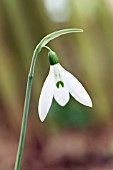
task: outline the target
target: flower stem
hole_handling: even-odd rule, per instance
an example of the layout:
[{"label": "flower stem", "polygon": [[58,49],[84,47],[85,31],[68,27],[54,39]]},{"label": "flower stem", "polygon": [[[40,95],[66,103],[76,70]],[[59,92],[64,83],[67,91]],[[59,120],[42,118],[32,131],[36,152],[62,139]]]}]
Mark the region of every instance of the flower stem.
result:
[{"label": "flower stem", "polygon": [[20,170],[20,167],[22,155],[24,144],[26,130],[27,122],[28,114],[30,99],[30,95],[31,91],[32,81],[34,74],[34,70],[36,59],[37,56],[41,49],[41,48],[39,45],[38,47],[34,53],[31,64],[30,70],[28,76],[27,84],[26,93],[24,106],[23,115],[22,123],[21,127],[20,138],[18,148],[17,155],[16,159],[15,166],[14,170]]},{"label": "flower stem", "polygon": [[15,166],[14,170],[20,170],[20,166],[22,154],[23,150],[24,144],[25,135],[27,122],[28,112],[29,107],[30,95],[31,91],[32,79],[33,77],[32,76],[28,76],[28,81],[27,83],[26,94],[24,108],[23,117],[21,129],[20,138],[18,148],[17,157],[16,159]]},{"label": "flower stem", "polygon": [[45,48],[49,51],[53,51],[49,48],[51,47],[45,46],[42,47]]},{"label": "flower stem", "polygon": [[[78,28],[79,29],[75,28],[71,28],[73,29],[66,29],[57,31],[50,34],[44,37],[36,47],[34,51],[31,63],[30,70],[28,76],[26,92],[25,99],[23,114],[21,129],[19,143],[18,147],[17,156],[16,158],[14,170],[20,170],[21,161],[22,157],[23,150],[25,137],[27,122],[28,114],[30,99],[31,90],[32,82],[34,74],[35,63],[38,55],[41,50],[48,42],[57,37],[68,33],[77,32],[83,32],[83,30]],[[45,49],[46,47],[49,51],[50,49],[50,48],[46,46]]]}]

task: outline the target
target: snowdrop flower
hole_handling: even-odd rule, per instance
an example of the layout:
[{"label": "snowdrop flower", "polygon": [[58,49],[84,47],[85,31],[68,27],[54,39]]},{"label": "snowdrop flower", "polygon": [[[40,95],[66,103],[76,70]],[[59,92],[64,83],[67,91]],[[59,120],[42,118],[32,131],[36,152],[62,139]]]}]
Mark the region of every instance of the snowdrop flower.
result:
[{"label": "snowdrop flower", "polygon": [[70,98],[70,94],[79,102],[84,105],[91,107],[92,107],[92,102],[88,94],[82,85],[72,74],[67,71],[59,64],[58,59],[58,58],[55,52],[51,51],[48,54],[50,65],[50,70],[48,75],[46,79],[42,88],[41,94],[39,100],[39,104],[38,108],[40,120],[43,122],[47,115],[51,106],[53,99],[54,98],[59,105],[64,106],[67,104]]}]

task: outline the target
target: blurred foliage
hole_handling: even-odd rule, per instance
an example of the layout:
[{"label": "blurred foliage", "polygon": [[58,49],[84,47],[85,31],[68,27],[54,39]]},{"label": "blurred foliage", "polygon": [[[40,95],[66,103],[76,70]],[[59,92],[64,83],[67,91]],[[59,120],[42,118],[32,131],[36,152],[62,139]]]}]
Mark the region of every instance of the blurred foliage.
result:
[{"label": "blurred foliage", "polygon": [[[54,102],[47,119],[50,122],[45,125],[51,129],[50,125],[58,127],[74,127],[85,128],[102,122],[109,123],[112,121],[113,104],[112,98],[113,94],[112,92],[113,82],[112,76],[113,70],[113,46],[112,48],[113,40],[113,10],[112,1],[102,0],[104,1],[92,0],[78,0],[62,1],[62,4],[65,5],[65,9],[60,5],[60,11],[58,7],[54,11],[49,9],[51,1],[25,0],[1,0],[0,3],[0,111],[1,127],[4,123],[14,131],[15,130],[19,131],[20,127],[21,121],[27,76],[34,48],[41,39],[42,37],[51,32],[61,29],[74,27],[83,28],[85,32],[64,36],[53,41],[49,44],[53,50],[55,50],[59,56],[59,60],[64,67],[71,72],[82,82],[89,93],[93,101],[93,108],[90,109],[77,103],[73,98],[65,108],[59,106]],[[31,101],[30,114],[31,123],[37,133],[36,129],[40,121],[37,118],[37,110],[38,100],[43,82],[49,69],[46,50],[43,50],[39,56],[36,66],[33,84]],[[58,20],[58,13],[62,12],[62,8],[66,11],[67,10],[66,17],[61,15],[62,20]],[[56,17],[51,17],[53,11],[55,16]],[[5,119],[5,122],[1,121]]]},{"label": "blurred foliage", "polygon": [[63,109],[54,101],[52,109],[51,107],[51,112],[48,116],[48,121],[53,121],[54,123],[57,127],[59,129],[60,126],[63,129],[68,128],[66,127],[75,128],[86,129],[89,124],[90,126],[91,116],[89,111],[90,109],[86,107],[84,110],[82,108],[80,104],[81,103],[75,102],[75,100],[71,98],[73,97],[71,97],[70,102],[70,104],[67,104]]}]

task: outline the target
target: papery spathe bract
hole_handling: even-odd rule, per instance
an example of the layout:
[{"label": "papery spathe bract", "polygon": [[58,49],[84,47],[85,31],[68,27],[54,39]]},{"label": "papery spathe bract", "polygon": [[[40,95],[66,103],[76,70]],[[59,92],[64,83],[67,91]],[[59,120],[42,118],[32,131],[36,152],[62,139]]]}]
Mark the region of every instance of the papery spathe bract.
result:
[{"label": "papery spathe bract", "polygon": [[59,105],[64,106],[68,103],[69,99],[70,98],[69,93],[79,102],[84,105],[91,107],[92,107],[92,102],[88,94],[82,85],[72,74],[67,71],[58,63],[59,64],[52,65],[50,66],[50,70],[48,75],[46,79],[42,88],[41,94],[39,100],[39,107],[38,105],[39,116],[42,122],[43,122],[46,117],[47,113],[48,113],[52,103],[53,97],[54,97],[56,101]]}]

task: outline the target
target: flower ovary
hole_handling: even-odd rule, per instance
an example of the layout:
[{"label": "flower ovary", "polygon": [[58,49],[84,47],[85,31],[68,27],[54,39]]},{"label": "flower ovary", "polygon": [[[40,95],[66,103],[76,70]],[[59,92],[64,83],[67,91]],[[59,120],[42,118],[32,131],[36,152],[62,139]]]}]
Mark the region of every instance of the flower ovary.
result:
[{"label": "flower ovary", "polygon": [[49,51],[48,56],[50,64],[50,65],[54,65],[59,63],[58,60],[57,54],[55,52],[51,51]]}]

